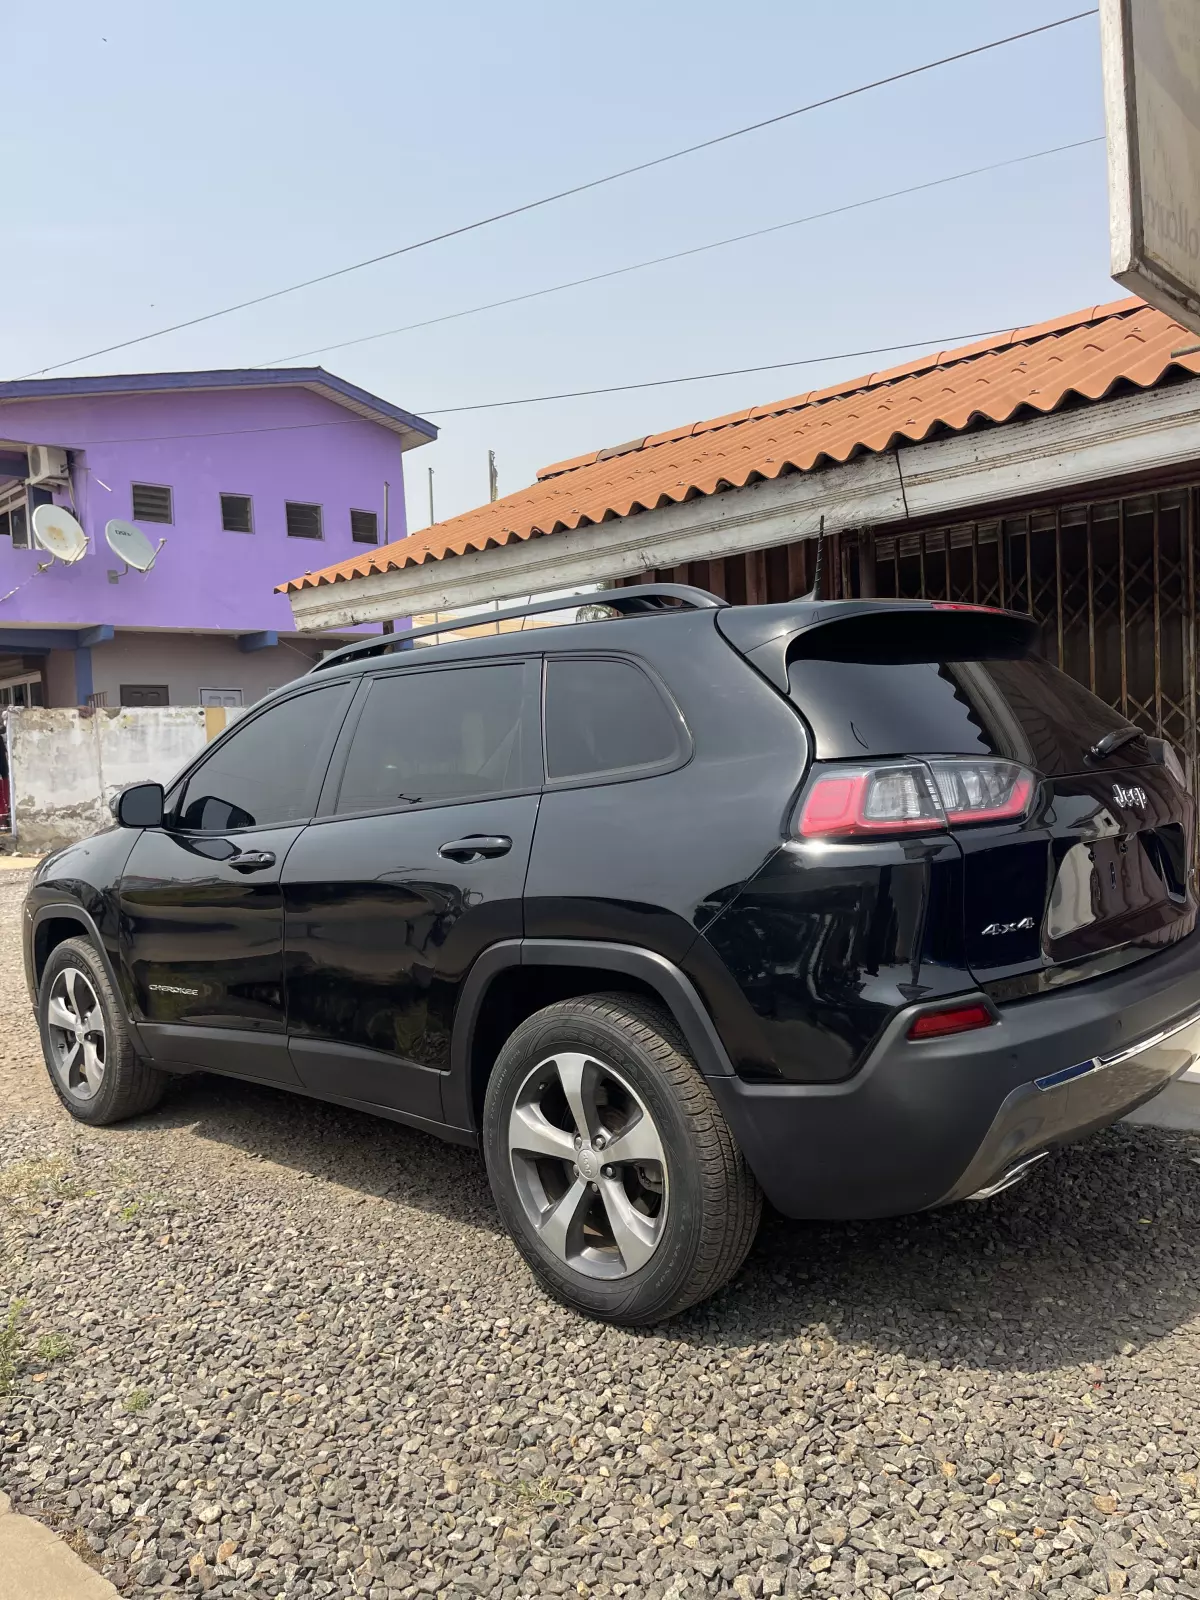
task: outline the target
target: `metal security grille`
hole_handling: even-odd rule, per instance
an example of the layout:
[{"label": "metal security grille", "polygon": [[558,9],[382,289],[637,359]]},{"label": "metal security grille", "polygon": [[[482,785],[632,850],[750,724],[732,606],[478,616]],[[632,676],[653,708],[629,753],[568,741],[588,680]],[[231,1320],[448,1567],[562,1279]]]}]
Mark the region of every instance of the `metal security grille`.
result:
[{"label": "metal security grille", "polygon": [[911,532],[876,537],[876,587],[881,596],[938,599],[996,605],[1033,615],[1041,624],[1043,653],[1146,732],[1169,740],[1184,754],[1194,776],[1198,774],[1196,651],[1196,534],[1200,487],[1192,486]]}]

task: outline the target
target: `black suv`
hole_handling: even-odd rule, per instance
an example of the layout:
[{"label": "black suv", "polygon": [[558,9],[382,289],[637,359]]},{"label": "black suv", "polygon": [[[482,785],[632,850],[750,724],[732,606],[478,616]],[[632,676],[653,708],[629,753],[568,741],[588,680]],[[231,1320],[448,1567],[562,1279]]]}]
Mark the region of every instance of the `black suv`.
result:
[{"label": "black suv", "polygon": [[763,1197],[793,1218],[875,1218],[999,1192],[1054,1146],[1121,1117],[1190,1065],[1200,1048],[1200,940],[1196,937],[1195,808],[1174,750],[1138,731],[1040,656],[1031,619],[975,607],[859,601],[732,607],[699,590],[663,585],[605,592],[584,621],[411,648],[422,629],[353,644],[254,708],[170,785],[127,788],[115,805],[120,826],[45,860],[26,903],[24,951],[51,1081],[73,1117],[104,1124],[153,1107],[170,1073],[209,1070],[292,1089],[482,1146],[497,1206],[534,1273],[552,1293],[592,1315],[633,1324],[664,1318],[712,1293],[737,1270],[754,1238]]}]

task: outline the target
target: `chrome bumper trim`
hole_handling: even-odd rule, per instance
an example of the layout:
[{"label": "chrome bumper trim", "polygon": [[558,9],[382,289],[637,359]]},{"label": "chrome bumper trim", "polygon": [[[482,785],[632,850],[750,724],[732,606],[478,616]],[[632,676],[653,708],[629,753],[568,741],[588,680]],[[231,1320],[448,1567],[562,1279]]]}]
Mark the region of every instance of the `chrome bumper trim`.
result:
[{"label": "chrome bumper trim", "polygon": [[1026,1157],[1005,1171],[1001,1177],[969,1194],[965,1198],[972,1201],[983,1201],[998,1195],[1022,1180],[1030,1170],[1047,1156],[1049,1151],[1043,1150]]},{"label": "chrome bumper trim", "polygon": [[1116,1065],[1132,1058],[1169,1040],[1187,1029],[1200,1023],[1200,1010],[1196,1010],[1183,1019],[1164,1028],[1119,1051],[1103,1056],[1099,1056],[1034,1080],[1035,1085],[1039,1090],[1046,1091],[1096,1071]]}]

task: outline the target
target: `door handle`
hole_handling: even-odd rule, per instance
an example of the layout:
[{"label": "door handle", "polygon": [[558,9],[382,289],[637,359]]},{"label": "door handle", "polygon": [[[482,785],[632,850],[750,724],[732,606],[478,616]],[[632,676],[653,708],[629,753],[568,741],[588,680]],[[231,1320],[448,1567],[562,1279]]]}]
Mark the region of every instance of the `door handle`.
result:
[{"label": "door handle", "polygon": [[243,872],[252,872],[266,869],[275,865],[276,855],[270,850],[251,850],[241,852],[229,859],[227,864],[234,869]]},{"label": "door handle", "polygon": [[512,849],[512,839],[506,836],[490,835],[473,835],[442,844],[438,852],[440,856],[461,863],[467,863],[480,858],[496,858],[506,854]]}]

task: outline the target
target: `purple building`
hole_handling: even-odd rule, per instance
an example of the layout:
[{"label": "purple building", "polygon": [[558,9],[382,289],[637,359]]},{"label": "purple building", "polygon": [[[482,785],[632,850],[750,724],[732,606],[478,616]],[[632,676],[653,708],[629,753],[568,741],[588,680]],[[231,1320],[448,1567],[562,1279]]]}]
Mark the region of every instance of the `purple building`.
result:
[{"label": "purple building", "polygon": [[[288,602],[273,589],[307,567],[318,569],[405,534],[402,455],[437,436],[435,426],[318,368],[149,374],[0,382],[0,702],[53,705],[246,704],[299,674],[345,635],[297,635]],[[86,555],[70,565],[49,560],[31,536],[32,512],[46,501],[73,509],[89,540]],[[162,550],[149,573],[127,572],[104,540],[110,519],[134,522]]]}]

